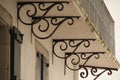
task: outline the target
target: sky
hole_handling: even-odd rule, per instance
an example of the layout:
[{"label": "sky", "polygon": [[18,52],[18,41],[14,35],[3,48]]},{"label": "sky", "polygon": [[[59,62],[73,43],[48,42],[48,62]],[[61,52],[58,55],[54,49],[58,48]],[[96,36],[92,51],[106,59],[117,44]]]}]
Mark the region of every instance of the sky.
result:
[{"label": "sky", "polygon": [[115,52],[117,60],[120,62],[120,0],[104,0],[105,3],[112,17],[115,22],[115,51],[117,52]]}]

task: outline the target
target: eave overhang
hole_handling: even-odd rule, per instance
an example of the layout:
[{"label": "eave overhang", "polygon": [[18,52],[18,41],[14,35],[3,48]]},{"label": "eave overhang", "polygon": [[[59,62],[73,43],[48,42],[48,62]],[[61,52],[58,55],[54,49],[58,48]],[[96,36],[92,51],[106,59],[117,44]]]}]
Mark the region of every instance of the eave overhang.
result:
[{"label": "eave overhang", "polygon": [[[56,1],[49,1],[29,2],[18,2],[17,7],[18,12],[17,13],[17,17],[18,21],[17,22],[19,27],[21,25],[25,27],[29,26],[31,29],[32,34],[38,39],[45,40],[49,38],[53,39],[52,40],[52,49],[53,53],[52,59],[54,63],[54,57],[57,57],[65,62],[64,63],[65,68],[68,68],[74,71],[79,70],[82,68],[87,69],[87,67],[92,68],[94,68],[95,71],[98,67],[98,69],[102,69],[109,70],[111,74],[112,69],[113,70],[118,70],[119,66],[109,57],[109,54],[104,48],[101,44],[96,36],[90,28],[90,25],[88,25],[84,18],[84,17],[81,16],[81,14],[74,1],[70,1],[66,0],[62,1]],[[71,64],[72,68],[70,68],[66,63]],[[77,69],[73,68],[73,66],[79,67]],[[98,74],[96,78],[100,76]],[[70,62],[66,62],[68,61],[68,58]],[[77,55],[77,59],[75,58]],[[78,60],[78,61],[75,60],[79,59]]]}]

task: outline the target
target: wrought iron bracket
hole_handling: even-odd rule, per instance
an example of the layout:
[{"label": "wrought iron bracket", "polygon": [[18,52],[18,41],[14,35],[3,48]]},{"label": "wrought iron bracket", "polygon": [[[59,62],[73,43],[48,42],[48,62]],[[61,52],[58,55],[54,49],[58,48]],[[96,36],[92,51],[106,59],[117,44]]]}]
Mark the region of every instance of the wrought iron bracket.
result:
[{"label": "wrought iron bracket", "polygon": [[[60,26],[62,26],[63,23],[67,22],[69,26],[70,25],[73,25],[75,17],[77,19],[80,17],[78,16],[40,16],[38,17],[33,17],[32,19],[31,30],[35,37],[39,38],[40,39],[46,39],[52,36]],[[44,33],[47,32],[47,35],[42,36],[42,33]]]},{"label": "wrought iron bracket", "polygon": [[[53,45],[52,48],[53,50],[52,51],[53,55],[52,53],[52,60],[54,56],[58,57],[60,59],[64,60],[64,74],[66,74],[66,68],[71,69],[69,70],[75,71],[84,70],[84,72],[80,72],[80,77],[83,78],[87,78],[89,73],[88,74],[89,70],[88,72],[89,68],[91,73],[94,77],[95,76],[94,80],[96,80],[99,76],[108,71],[108,75],[111,75],[112,74],[112,70],[117,70],[116,68],[100,67],[92,66],[88,66],[87,63],[88,63],[90,59],[95,58],[93,59],[98,59],[101,57],[99,56],[105,54],[105,52],[78,52],[76,51],[82,47],[87,48],[89,48],[91,44],[91,43],[95,41],[95,39],[54,39],[52,45]],[[100,72],[97,71],[100,69],[104,70]],[[60,52],[57,52],[58,51]]]},{"label": "wrought iron bracket", "polygon": [[[50,11],[54,9],[55,10],[59,12],[62,12],[64,9],[66,4],[67,5],[71,2],[67,1],[39,1],[37,2],[18,2],[17,5],[17,25],[18,27],[20,22],[21,23],[23,24],[31,27],[31,31],[33,35],[39,39],[47,39],[51,37],[58,29],[60,27],[61,27],[66,21],[68,25],[73,25],[75,21],[75,19],[79,19],[80,16],[49,16]],[[95,76],[95,80],[101,75],[107,71],[108,71],[108,75],[110,75],[112,74],[112,70],[116,70],[118,69],[104,67],[88,66],[87,63],[91,58],[99,59],[101,57],[99,56],[103,54],[106,52],[77,52],[77,51],[81,46],[85,48],[89,48],[91,44],[91,42],[93,42],[96,40],[94,39],[53,39],[52,48],[52,64],[53,62],[53,56],[55,56],[60,59],[64,60],[64,70],[66,74],[66,68],[67,68],[73,71],[77,71],[82,69],[85,71],[80,73],[80,77],[85,78],[89,77],[88,76],[88,68],[89,68],[92,75]],[[103,71],[99,73],[98,74],[98,69],[103,69]],[[44,33],[47,33],[47,35],[44,35]],[[38,55],[36,56],[40,59]],[[73,68],[73,66],[74,66],[76,67]],[[46,65],[48,65],[47,63]],[[70,63],[71,65],[69,65]],[[72,67],[70,66],[72,65]]]},{"label": "wrought iron bracket", "polygon": [[57,54],[56,49],[55,51],[56,47],[59,47],[60,51],[64,52],[63,53],[67,52],[67,49],[72,48],[70,52],[75,53],[78,48],[83,45],[86,49],[87,48],[90,46],[91,42],[91,41],[95,41],[97,39],[53,39],[52,47],[52,51],[55,56],[59,58],[64,59],[66,58],[65,55],[61,55],[63,56]]},{"label": "wrought iron bracket", "polygon": [[[95,58],[98,59],[99,57],[99,54],[97,53],[104,53],[102,52],[82,52],[76,53],[76,52],[80,47],[81,46],[85,47],[86,48],[90,47],[91,43],[92,42],[96,40],[94,39],[54,39],[52,45],[52,54],[53,52],[52,57],[52,64],[53,62],[53,58],[54,60],[53,55],[54,55],[59,58],[64,60],[65,62],[65,66],[72,70],[79,70],[79,68],[77,69],[73,69],[68,66],[70,65],[67,65],[67,61],[71,61],[72,65],[73,65],[77,64],[76,65],[81,64],[80,62],[80,58],[86,61],[83,63],[84,66],[87,62],[92,56],[97,54],[98,56],[98,57]],[[76,60],[76,59],[73,59],[74,57],[72,59],[73,60],[69,60],[67,59],[71,59],[70,57],[74,56],[77,58],[77,63],[76,61],[75,63],[74,60]],[[89,53],[91,55],[85,55]],[[69,50],[69,54],[68,52]],[[79,55],[80,53],[80,57]],[[58,51],[60,52],[57,52]]]},{"label": "wrought iron bracket", "polygon": [[[118,71],[118,69],[114,68],[104,67],[92,66],[86,65],[82,66],[84,65],[78,65],[81,67],[82,71],[79,73],[81,78],[87,78],[89,75],[90,74],[95,77],[93,80],[97,80],[102,74],[106,72],[108,75],[112,75],[112,71]],[[100,70],[102,71],[99,71]]]},{"label": "wrought iron bracket", "polygon": [[[67,25],[73,25],[74,21],[74,18],[78,18],[77,19],[81,16],[48,16],[49,12],[54,8],[56,8],[57,11],[60,12],[58,11],[62,11],[64,10],[64,6],[70,2],[68,1],[41,1],[37,2],[18,2],[17,5],[17,23],[19,23],[19,20],[22,24],[31,26],[31,31],[35,37],[39,38],[40,39],[46,39],[52,36],[61,25],[66,22],[69,24]],[[47,34],[48,35],[44,35],[45,31]]]},{"label": "wrought iron bracket", "polygon": [[[27,16],[32,18],[33,17],[34,17],[38,14],[36,13],[43,12],[44,12],[42,16],[46,16],[46,15],[50,10],[56,6],[57,6],[57,10],[60,11],[62,11],[64,8],[64,4],[68,4],[70,2],[68,1],[37,1],[39,2],[35,1],[37,2],[18,2],[17,5],[17,11],[18,9],[17,14],[17,18],[23,23],[27,25],[31,25],[31,23],[28,23],[22,20],[21,14],[20,10],[21,12],[21,9],[26,7],[27,8],[28,8],[25,13],[26,13]],[[47,5],[50,4],[49,6]],[[32,12],[31,14],[29,13]]]},{"label": "wrought iron bracket", "polygon": [[[83,66],[84,66],[85,66],[88,61],[92,58],[98,59],[101,57],[99,56],[103,54],[106,52],[74,52],[76,53],[68,52],[70,53],[65,53],[65,61],[64,59],[65,63],[65,67],[66,67],[71,70],[76,71],[80,70],[82,67]],[[81,67],[80,65],[82,65]],[[74,66],[74,67],[73,68],[73,66]]]}]

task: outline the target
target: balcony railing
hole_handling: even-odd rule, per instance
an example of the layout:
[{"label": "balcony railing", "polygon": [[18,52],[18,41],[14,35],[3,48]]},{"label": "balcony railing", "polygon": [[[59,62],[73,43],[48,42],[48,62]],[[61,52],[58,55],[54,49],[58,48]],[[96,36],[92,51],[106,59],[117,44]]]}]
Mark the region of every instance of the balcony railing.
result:
[{"label": "balcony railing", "polygon": [[110,49],[111,50],[114,52],[115,52],[114,45],[114,22],[110,14],[109,13],[107,8],[104,2],[102,1],[104,0],[79,0],[81,5],[84,9],[85,11],[88,15],[88,17],[91,21],[96,27],[103,39],[106,43]]}]

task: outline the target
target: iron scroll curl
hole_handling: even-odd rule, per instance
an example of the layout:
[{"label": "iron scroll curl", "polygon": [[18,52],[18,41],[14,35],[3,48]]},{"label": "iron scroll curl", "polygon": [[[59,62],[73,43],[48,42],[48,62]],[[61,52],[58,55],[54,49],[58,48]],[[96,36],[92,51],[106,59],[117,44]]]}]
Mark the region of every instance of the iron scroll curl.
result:
[{"label": "iron scroll curl", "polygon": [[80,46],[85,46],[83,47],[88,48],[93,40],[94,41],[96,40],[94,39],[54,39],[53,42],[52,51],[55,56],[59,58],[65,59],[67,57],[71,55],[66,55],[64,54],[63,56],[59,55],[56,51],[56,49],[58,46],[61,52],[62,50],[63,54],[65,51],[66,53],[68,49],[71,48],[71,53],[72,51],[73,55]]},{"label": "iron scroll curl", "polygon": [[[65,4],[69,4],[69,1],[45,1],[47,2],[43,1],[38,1],[40,2],[18,2],[17,5],[17,18],[18,20],[16,21],[19,21],[25,25],[31,26],[31,31],[35,37],[39,38],[40,39],[47,39],[51,37],[58,29],[60,26],[66,22],[69,24],[67,25],[73,25],[74,21],[75,23],[74,18],[80,19],[78,18],[81,16],[48,16],[48,14],[49,14],[51,10],[56,9],[56,11],[60,12],[59,11],[63,12],[62,11],[64,10],[65,6]],[[47,25],[43,26],[39,23],[44,23]],[[47,33],[45,36],[44,33]],[[51,26],[53,26],[52,28],[51,30]],[[36,31],[37,29],[37,33]]]},{"label": "iron scroll curl", "polygon": [[[51,2],[40,1],[38,2],[18,2],[17,5],[17,16],[18,20],[21,20],[19,21],[26,25],[30,25],[34,23],[27,21],[29,20],[23,19],[22,20],[23,16],[24,15],[28,18],[32,19],[33,17],[37,16],[37,14],[42,12],[44,13],[40,15],[42,16],[46,16],[47,12],[48,14],[50,10],[56,6],[57,6],[57,11],[62,11],[64,9],[64,5],[62,4],[68,4],[69,2],[68,1],[54,2],[55,1]],[[50,4],[49,5],[49,6],[46,5]],[[24,13],[26,14],[22,14],[23,13]]]},{"label": "iron scroll curl", "polygon": [[[33,22],[31,26],[31,30],[32,32],[37,38],[42,39],[46,39],[52,36],[59,28],[60,26],[61,28],[62,24],[64,24],[66,21],[68,25],[73,25],[74,21],[74,18],[78,18],[77,19],[80,17],[76,16],[70,16],[72,17],[68,16],[56,16],[50,17],[52,16],[42,17],[44,16],[40,17],[35,17],[31,18],[33,19]],[[42,23],[44,20],[44,24],[47,24],[43,26],[39,23]],[[46,33],[47,31],[47,35],[41,36],[41,34]],[[35,29],[38,31],[37,33],[35,30]],[[38,24],[37,25],[37,26],[34,25]],[[52,27],[52,32],[51,30]]]},{"label": "iron scroll curl", "polygon": [[[39,1],[37,2],[18,2],[17,5],[17,24],[20,23],[24,24],[25,25],[30,26],[32,34],[37,38],[40,39],[47,39],[51,37],[65,22],[70,26],[74,24],[75,23],[75,19],[79,19],[81,17],[79,16],[48,16],[51,10],[55,9],[56,11],[61,12],[63,11],[67,3],[67,5],[71,2],[67,1]],[[81,46],[85,48],[89,48],[91,46],[91,42],[93,42],[96,40],[94,39],[53,39],[52,48],[52,63],[53,61],[53,56],[55,56],[60,59],[64,60],[64,71],[66,70],[65,68],[67,68],[73,71],[77,71],[83,69],[82,73],[81,71],[80,73],[80,77],[85,78],[86,78],[89,76],[89,72],[90,72],[91,75],[95,76],[94,80],[95,80],[101,75],[106,72],[107,72],[108,75],[110,75],[112,74],[112,70],[119,70],[115,68],[101,67],[99,67],[86,65],[88,61],[92,58],[98,59],[101,57],[99,56],[103,54],[106,52],[77,52],[77,51]],[[103,71],[99,73],[98,74],[98,69],[103,69]],[[58,49],[62,54],[57,52]],[[68,52],[68,51],[70,47],[70,52]],[[76,67],[72,68],[74,67],[72,66],[78,66]],[[44,33],[47,33],[45,36]],[[42,24],[43,22],[44,24],[44,25]],[[87,70],[91,70],[89,71]]]}]

